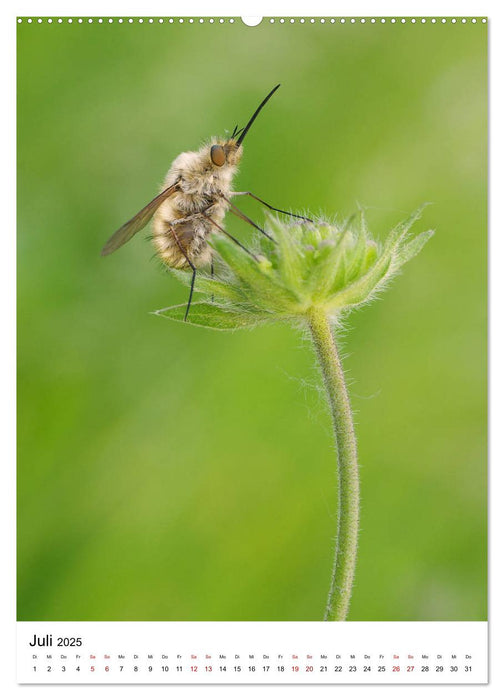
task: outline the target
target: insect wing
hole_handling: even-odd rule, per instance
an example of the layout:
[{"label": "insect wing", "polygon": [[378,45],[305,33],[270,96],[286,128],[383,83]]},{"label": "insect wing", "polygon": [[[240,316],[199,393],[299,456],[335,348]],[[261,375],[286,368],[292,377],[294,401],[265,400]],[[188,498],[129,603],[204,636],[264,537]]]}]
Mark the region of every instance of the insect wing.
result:
[{"label": "insect wing", "polygon": [[175,184],[167,188],[156,197],[131,219],[115,232],[102,249],[101,254],[103,256],[110,254],[126,243],[138,232],[145,227],[161,204],[169,197],[177,191],[179,185]]}]

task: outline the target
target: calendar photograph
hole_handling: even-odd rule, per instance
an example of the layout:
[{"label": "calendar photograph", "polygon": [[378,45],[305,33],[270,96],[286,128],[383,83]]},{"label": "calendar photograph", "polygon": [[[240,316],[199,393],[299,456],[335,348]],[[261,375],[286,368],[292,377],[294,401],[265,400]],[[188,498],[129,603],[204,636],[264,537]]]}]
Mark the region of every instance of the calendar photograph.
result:
[{"label": "calendar photograph", "polygon": [[[321,631],[345,623],[483,623],[487,622],[487,23],[482,17],[277,17],[246,21],[238,17],[22,17],[17,18],[17,334],[18,448],[17,477],[17,614],[31,651],[59,653],[52,623],[316,623]],[[469,682],[462,663],[448,680],[427,682]],[[81,639],[76,627],[67,639]]]}]

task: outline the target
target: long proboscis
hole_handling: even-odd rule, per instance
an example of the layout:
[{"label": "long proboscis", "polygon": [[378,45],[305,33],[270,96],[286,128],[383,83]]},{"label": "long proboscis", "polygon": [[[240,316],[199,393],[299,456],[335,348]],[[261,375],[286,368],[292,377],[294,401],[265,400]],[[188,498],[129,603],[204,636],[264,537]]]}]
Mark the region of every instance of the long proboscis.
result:
[{"label": "long proboscis", "polygon": [[262,109],[275,92],[280,86],[280,84],[276,85],[264,99],[258,107],[243,130],[237,142],[238,147],[242,143],[247,133],[258,115]]}]

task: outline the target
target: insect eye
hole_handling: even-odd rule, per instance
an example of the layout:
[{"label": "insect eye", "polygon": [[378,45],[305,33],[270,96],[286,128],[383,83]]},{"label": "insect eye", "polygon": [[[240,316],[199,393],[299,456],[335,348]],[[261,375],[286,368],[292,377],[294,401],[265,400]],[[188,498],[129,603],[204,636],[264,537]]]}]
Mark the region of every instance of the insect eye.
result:
[{"label": "insect eye", "polygon": [[220,167],[224,165],[226,161],[226,157],[224,149],[221,145],[214,145],[211,147],[210,156],[213,164]]}]

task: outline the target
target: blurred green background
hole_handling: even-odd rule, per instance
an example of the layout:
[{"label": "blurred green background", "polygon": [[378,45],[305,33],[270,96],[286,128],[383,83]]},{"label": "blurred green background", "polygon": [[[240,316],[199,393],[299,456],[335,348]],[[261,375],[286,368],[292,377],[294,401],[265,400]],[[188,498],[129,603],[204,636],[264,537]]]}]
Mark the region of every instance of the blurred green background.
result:
[{"label": "blurred green background", "polygon": [[[143,233],[108,259],[99,257],[101,247],[113,231],[154,196],[175,155],[198,147],[203,139],[244,124],[264,95],[279,81],[282,85],[248,136],[236,189],[249,189],[279,207],[347,217],[359,203],[367,207],[371,230],[382,240],[392,225],[424,201],[433,201],[416,230],[436,227],[436,235],[380,300],[350,316],[342,342],[356,420],[362,477],[362,512],[359,555],[350,620],[481,620],[486,618],[486,30],[485,24],[268,24],[249,29],[238,20],[233,24],[70,24],[18,24],[18,441],[18,618],[22,620],[316,620],[322,617],[329,583],[335,525],[335,468],[330,423],[312,350],[303,336],[284,326],[223,334],[171,323],[148,312],[187,300],[187,290],[159,268]],[[244,201],[241,206],[258,221],[264,216],[258,204]],[[226,224],[242,237],[248,231],[228,215]]]}]

